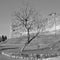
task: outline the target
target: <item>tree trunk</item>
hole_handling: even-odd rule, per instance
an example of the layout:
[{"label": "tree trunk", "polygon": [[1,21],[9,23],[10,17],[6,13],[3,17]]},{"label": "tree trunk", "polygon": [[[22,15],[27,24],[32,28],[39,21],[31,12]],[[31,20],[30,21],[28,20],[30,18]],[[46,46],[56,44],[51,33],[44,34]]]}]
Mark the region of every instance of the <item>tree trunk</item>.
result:
[{"label": "tree trunk", "polygon": [[27,41],[31,40],[30,39],[30,32],[28,27],[27,32],[27,39],[28,37]]},{"label": "tree trunk", "polygon": [[27,29],[27,41],[22,49],[22,52],[24,50],[29,43],[30,37],[29,29]]}]

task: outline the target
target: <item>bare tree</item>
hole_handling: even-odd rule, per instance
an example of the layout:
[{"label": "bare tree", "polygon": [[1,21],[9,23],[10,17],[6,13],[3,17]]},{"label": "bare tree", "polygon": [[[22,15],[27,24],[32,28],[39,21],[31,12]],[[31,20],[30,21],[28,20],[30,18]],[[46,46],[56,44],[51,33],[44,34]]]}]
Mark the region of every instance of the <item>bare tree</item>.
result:
[{"label": "bare tree", "polygon": [[[44,30],[47,22],[47,19],[45,19],[45,20],[41,18],[41,15],[37,15],[39,14],[35,11],[35,9],[27,7],[26,8],[19,11],[14,14],[15,18],[16,16],[15,20],[19,22],[14,26],[17,27],[21,27],[21,25],[23,29],[24,27],[27,33],[27,40],[22,50],[23,51],[30,42],[36,38],[39,34],[41,30]],[[34,30],[38,31],[33,34],[35,35],[31,37],[31,33],[29,33],[33,30]],[[39,20],[39,18],[40,18],[40,19]]]}]

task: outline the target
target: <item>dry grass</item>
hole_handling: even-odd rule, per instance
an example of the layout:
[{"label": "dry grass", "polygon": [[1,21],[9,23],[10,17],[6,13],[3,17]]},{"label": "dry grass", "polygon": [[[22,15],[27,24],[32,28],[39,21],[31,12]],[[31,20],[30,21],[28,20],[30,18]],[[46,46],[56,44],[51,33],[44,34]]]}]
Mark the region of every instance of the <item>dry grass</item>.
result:
[{"label": "dry grass", "polygon": [[[32,53],[35,54],[35,53],[38,54],[38,53],[41,54],[42,52],[43,54],[49,53],[52,54],[52,53],[58,53],[60,55],[60,42],[59,41],[60,41],[60,34],[58,34],[56,36],[55,35],[39,35],[38,37],[35,38],[35,40],[34,40],[30,43],[30,45],[28,45],[28,47],[26,49],[29,49],[29,50],[26,50],[22,52],[26,54],[27,53],[27,54],[32,54]],[[22,43],[21,42],[27,39],[25,36],[20,38],[13,38],[13,43],[11,44],[10,42],[12,42],[12,39],[9,39],[9,41],[5,44],[2,45],[2,46],[10,47],[10,48],[13,48],[13,47],[18,47],[18,48],[22,46]],[[49,48],[45,49],[45,50],[39,50],[39,49],[36,49],[37,46],[39,42],[40,45],[41,45],[41,48],[44,48],[48,46],[51,47],[54,49],[51,51],[49,50]],[[5,52],[13,52],[15,53],[18,52],[18,49],[9,49],[9,50],[5,50]],[[32,47],[36,46],[35,48]],[[31,51],[30,49],[32,49]],[[58,41],[58,42],[55,42]],[[22,39],[22,40],[21,40]],[[42,44],[42,45],[41,45]],[[29,48],[28,47],[29,47]],[[31,48],[30,48],[31,47]],[[30,48],[30,49],[29,48]]]}]

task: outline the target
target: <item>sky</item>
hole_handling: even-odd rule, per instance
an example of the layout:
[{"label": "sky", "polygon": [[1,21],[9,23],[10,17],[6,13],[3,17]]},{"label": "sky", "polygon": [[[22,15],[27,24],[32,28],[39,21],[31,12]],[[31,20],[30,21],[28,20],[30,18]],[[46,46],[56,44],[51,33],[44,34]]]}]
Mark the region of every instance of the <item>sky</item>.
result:
[{"label": "sky", "polygon": [[18,10],[19,8],[24,7],[24,6],[27,2],[28,1],[29,2],[29,6],[33,7],[34,9],[35,7],[38,12],[39,10],[39,13],[46,15],[52,12],[53,11],[57,12],[55,13],[60,13],[60,0],[0,0],[0,35],[7,35],[9,38],[10,34],[9,36],[10,32],[10,25],[12,18],[12,14],[13,12]]}]

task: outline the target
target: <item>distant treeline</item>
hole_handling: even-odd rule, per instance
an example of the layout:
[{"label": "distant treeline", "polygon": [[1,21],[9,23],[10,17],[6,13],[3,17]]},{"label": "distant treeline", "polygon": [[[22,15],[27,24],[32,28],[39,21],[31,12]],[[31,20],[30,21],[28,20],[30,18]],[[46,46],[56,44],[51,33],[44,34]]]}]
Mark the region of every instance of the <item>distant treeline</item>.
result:
[{"label": "distant treeline", "polygon": [[7,36],[2,35],[0,38],[0,42],[3,42],[7,40]]}]

